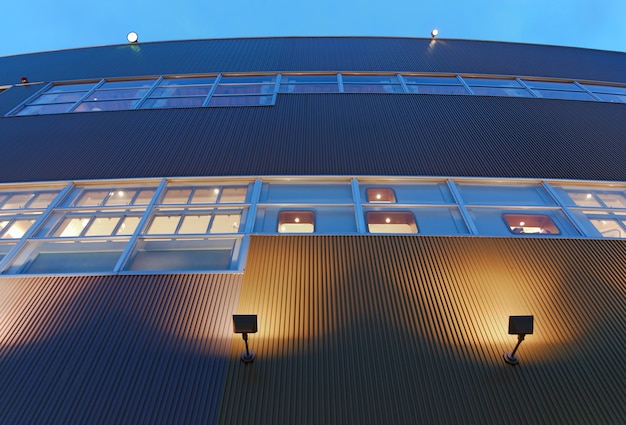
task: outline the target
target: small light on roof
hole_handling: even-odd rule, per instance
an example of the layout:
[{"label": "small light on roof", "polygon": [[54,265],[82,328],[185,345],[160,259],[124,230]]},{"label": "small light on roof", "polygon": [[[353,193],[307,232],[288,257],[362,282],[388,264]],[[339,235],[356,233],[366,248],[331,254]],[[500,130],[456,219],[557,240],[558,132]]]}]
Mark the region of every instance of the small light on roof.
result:
[{"label": "small light on roof", "polygon": [[138,41],[138,34],[135,32],[132,31],[127,34],[127,38],[128,42],[133,43],[137,43]]},{"label": "small light on roof", "polygon": [[439,31],[436,28],[431,31],[431,37],[434,38],[438,35]]}]

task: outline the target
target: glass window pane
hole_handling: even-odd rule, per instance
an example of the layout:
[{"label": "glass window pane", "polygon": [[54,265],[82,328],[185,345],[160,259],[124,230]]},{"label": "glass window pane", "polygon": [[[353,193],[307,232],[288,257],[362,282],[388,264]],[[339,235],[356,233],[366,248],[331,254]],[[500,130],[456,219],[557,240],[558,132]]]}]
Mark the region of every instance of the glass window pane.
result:
[{"label": "glass window pane", "polygon": [[626,95],[626,87],[612,86],[599,85],[587,84],[583,84],[584,87],[595,93],[609,93],[621,95]]},{"label": "glass window pane", "polygon": [[138,248],[130,263],[129,270],[224,270],[230,268],[231,258],[235,245],[235,240],[184,240],[182,241],[143,241],[138,244]]},{"label": "glass window pane", "polygon": [[121,217],[102,217],[93,219],[84,236],[107,236],[113,234],[114,231]]},{"label": "glass window pane", "polygon": [[600,192],[596,194],[608,207],[615,208],[626,208],[626,196],[622,193],[604,193]]},{"label": "glass window pane", "polygon": [[[274,208],[268,207],[258,209],[254,227],[256,232],[269,233],[280,232],[281,222],[279,215],[282,211],[288,213],[301,211],[305,212],[314,213],[314,218],[313,226],[315,234],[349,234],[356,233],[355,213],[353,207],[319,207],[303,209],[292,209],[288,210],[278,207]],[[303,228],[303,233],[307,233],[311,229],[311,224],[307,224],[306,218],[293,216],[288,216],[284,222],[287,226],[284,232],[294,229]],[[296,222],[295,218],[299,218],[301,222]],[[300,233],[300,229],[296,232]]]},{"label": "glass window pane", "polygon": [[56,198],[58,192],[41,192],[36,194],[35,198],[29,203],[28,208],[47,208],[52,201]]},{"label": "glass window pane", "polygon": [[191,194],[192,188],[185,188],[173,189],[173,188],[167,190],[166,194],[161,204],[187,204]]},{"label": "glass window pane", "polygon": [[274,90],[274,85],[219,85],[216,89],[214,93],[215,95],[224,94],[230,95],[265,94],[273,94]]},{"label": "glass window pane", "polygon": [[150,94],[150,98],[167,97],[190,97],[195,96],[206,97],[211,90],[211,86],[191,86],[189,87],[179,87],[157,88]]},{"label": "glass window pane", "polygon": [[559,230],[551,219],[551,218],[546,215],[538,214],[529,214],[503,214],[503,218],[508,226],[510,231],[515,234],[560,234]]},{"label": "glass window pane", "polygon": [[0,224],[1,228],[6,228],[2,236],[3,239],[18,239],[22,237],[35,221],[34,219],[18,219],[13,221],[11,224],[7,226],[8,222],[5,221]]},{"label": "glass window pane", "polygon": [[49,89],[46,93],[51,93],[70,92],[75,91],[86,92],[92,89],[96,84],[94,81],[89,83],[69,84],[63,84],[55,85]]},{"label": "glass window pane", "polygon": [[372,84],[399,84],[399,81],[396,75],[350,75],[342,74],[342,79],[344,83]]},{"label": "glass window pane", "polygon": [[446,86],[424,85],[412,85],[407,87],[410,93],[429,94],[445,94],[449,95],[464,94],[469,94],[466,89],[462,86],[452,86],[454,85]]},{"label": "glass window pane", "polygon": [[226,187],[222,189],[222,193],[219,200],[220,203],[244,203],[246,199],[247,189],[246,187]]},{"label": "glass window pane", "polygon": [[68,243],[48,242],[46,243],[30,243],[20,256],[16,260],[8,271],[9,274],[22,273],[80,273],[113,271],[126,242],[98,242],[80,243],[74,242]]},{"label": "glass window pane", "polygon": [[75,112],[88,112],[109,111],[124,110],[133,109],[139,101],[135,99],[136,100],[124,100],[108,101],[86,102],[81,103],[75,110]]},{"label": "glass window pane", "polygon": [[344,84],[344,92],[351,93],[403,93],[404,91],[401,85],[394,85],[364,84]]},{"label": "glass window pane", "polygon": [[281,211],[279,214],[277,231],[280,233],[313,233],[315,229],[315,216],[313,211]]},{"label": "glass window pane", "polygon": [[557,99],[580,100],[593,100],[591,96],[584,92],[562,91],[540,90],[535,90],[535,93],[540,97],[544,98]]},{"label": "glass window pane", "polygon": [[455,85],[461,85],[461,82],[457,78],[452,76],[442,77],[432,77],[410,76],[402,76],[407,84],[437,85],[448,85],[446,84]]},{"label": "glass window pane", "polygon": [[62,237],[76,237],[80,236],[85,228],[89,224],[90,218],[65,218],[62,222],[57,228],[53,234],[53,236]]},{"label": "glass window pane", "polygon": [[418,229],[413,214],[407,211],[370,211],[366,213],[366,220],[369,233],[390,233],[411,234],[418,233]]},{"label": "glass window pane", "polygon": [[183,77],[179,78],[165,78],[160,82],[159,87],[166,86],[174,86],[197,85],[211,85],[215,82],[215,77],[198,77],[186,78]]},{"label": "glass window pane", "polygon": [[314,84],[285,84],[281,83],[279,91],[281,93],[338,93],[339,91],[337,83],[333,84],[324,84],[320,83]]},{"label": "glass window pane", "polygon": [[147,89],[127,89],[123,90],[98,90],[91,94],[86,101],[98,101],[118,99],[134,99],[143,97],[147,93]]},{"label": "glass window pane", "polygon": [[20,209],[24,208],[27,203],[34,197],[34,193],[18,193],[10,196],[2,206],[1,209]]},{"label": "glass window pane", "polygon": [[463,77],[466,83],[473,88],[476,86],[506,87],[521,88],[521,84],[517,81],[513,79],[499,79],[487,78],[467,77]]},{"label": "glass window pane", "polygon": [[608,218],[599,218],[590,220],[594,226],[600,233],[602,237],[621,238],[626,238],[626,220],[620,220],[606,217]]},{"label": "glass window pane", "polygon": [[337,74],[331,75],[283,75],[281,81],[281,85],[284,84],[317,83],[333,83],[337,84]]},{"label": "glass window pane", "polygon": [[81,99],[85,94],[87,92],[75,92],[71,93],[47,93],[43,94],[30,103],[33,105],[40,104],[68,103],[74,103]]},{"label": "glass window pane", "polygon": [[241,214],[216,214],[211,225],[210,233],[214,234],[217,233],[234,233],[238,232],[241,220]]},{"label": "glass window pane", "polygon": [[133,204],[136,205],[146,205],[150,203],[154,195],[155,191],[154,189],[143,189],[141,190],[140,190],[138,195],[135,199]]},{"label": "glass window pane", "polygon": [[132,235],[135,231],[140,220],[140,217],[124,217],[122,223],[116,231],[116,235]]},{"label": "glass window pane", "polygon": [[178,233],[181,234],[206,234],[208,230],[209,223],[211,219],[211,215],[204,214],[206,215],[186,215],[184,218]]},{"label": "glass window pane", "polygon": [[545,89],[564,90],[577,91],[581,91],[581,89],[573,83],[569,82],[563,82],[541,81],[527,80],[523,80],[528,86],[532,88]]},{"label": "glass window pane", "polygon": [[109,195],[110,191],[105,189],[100,190],[85,190],[83,194],[74,202],[74,206],[98,206],[103,205],[105,200]]},{"label": "glass window pane", "polygon": [[222,84],[274,84],[276,80],[276,75],[269,75],[267,76],[246,76],[238,77],[240,76],[232,77],[222,77],[219,82],[220,86]]},{"label": "glass window pane", "polygon": [[525,89],[504,88],[492,87],[471,87],[475,95],[488,96],[499,96],[522,97],[532,97],[531,93]]},{"label": "glass window pane", "polygon": [[201,107],[206,99],[203,97],[198,97],[186,98],[182,97],[180,98],[147,99],[141,106],[140,109],[174,108]]},{"label": "glass window pane", "polygon": [[622,103],[626,103],[626,95],[606,94],[600,93],[595,94],[603,101],[610,102]]},{"label": "glass window pane", "polygon": [[212,97],[209,103],[209,106],[259,106],[272,105],[272,96],[223,96],[221,97]]},{"label": "glass window pane", "polygon": [[108,81],[98,88],[100,89],[127,88],[142,88],[140,87],[148,88],[154,85],[155,79],[151,79],[147,80],[138,80],[116,81]]},{"label": "glass window pane", "polygon": [[393,189],[385,188],[369,188],[366,190],[367,196],[367,202],[372,203],[395,203],[396,201],[395,195]]},{"label": "glass window pane", "polygon": [[154,217],[152,222],[146,234],[175,234],[177,228],[181,217],[177,215],[172,216],[158,216]]},{"label": "glass window pane", "polygon": [[[214,187],[216,188],[197,188],[194,190],[193,197],[191,202],[195,204],[204,203],[217,203],[217,197],[220,192],[220,188]],[[245,192],[244,194],[244,201],[245,199]]]},{"label": "glass window pane", "polygon": [[18,116],[48,114],[63,113],[68,112],[70,108],[75,104],[71,103],[68,103],[66,104],[35,105],[26,106],[17,113]]},{"label": "glass window pane", "polygon": [[134,197],[136,193],[136,190],[130,189],[117,189],[109,192],[109,196],[104,205],[110,206],[125,205],[131,205]]},{"label": "glass window pane", "polygon": [[493,205],[516,206],[551,206],[556,205],[549,195],[545,191],[541,186],[537,185],[496,186],[484,185],[461,184],[457,184],[461,196],[466,204],[471,205]]}]

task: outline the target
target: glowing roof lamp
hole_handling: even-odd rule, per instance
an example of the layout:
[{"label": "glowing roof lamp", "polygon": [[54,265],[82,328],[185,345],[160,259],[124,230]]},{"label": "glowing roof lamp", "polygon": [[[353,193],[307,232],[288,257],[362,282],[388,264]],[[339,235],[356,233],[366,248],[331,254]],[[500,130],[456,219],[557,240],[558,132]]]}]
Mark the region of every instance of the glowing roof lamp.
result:
[{"label": "glowing roof lamp", "polygon": [[257,315],[233,315],[233,327],[234,333],[241,333],[245,344],[245,350],[241,356],[241,360],[245,363],[251,363],[255,358],[255,353],[248,348],[248,333],[256,333],[258,329],[257,322]]},{"label": "glowing roof lamp", "polygon": [[138,41],[138,34],[135,32],[132,31],[127,34],[127,38],[128,42],[133,43],[137,43]]},{"label": "glowing roof lamp", "polygon": [[434,38],[438,35],[439,31],[436,28],[431,31],[431,37]]},{"label": "glowing roof lamp", "polygon": [[534,316],[509,316],[509,328],[508,333],[518,335],[518,342],[513,351],[511,352],[506,352],[503,357],[506,363],[513,365],[518,365],[519,360],[515,353],[524,339],[526,334],[533,334],[533,328]]}]

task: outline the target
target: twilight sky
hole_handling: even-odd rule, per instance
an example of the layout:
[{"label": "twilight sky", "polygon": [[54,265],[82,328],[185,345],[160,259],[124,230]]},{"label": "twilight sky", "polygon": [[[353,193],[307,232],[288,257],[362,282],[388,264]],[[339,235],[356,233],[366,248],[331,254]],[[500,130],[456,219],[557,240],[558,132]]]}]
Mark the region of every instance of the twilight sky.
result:
[{"label": "twilight sky", "polygon": [[136,30],[142,42],[184,39],[271,36],[384,36],[429,37],[432,28],[439,28],[441,38],[477,39],[560,45],[626,52],[626,0],[476,0],[472,1],[378,0],[219,0],[146,1],[142,0],[32,0],[24,2],[4,0],[1,9],[2,23],[0,27],[0,56],[70,48],[126,43],[126,33]]}]

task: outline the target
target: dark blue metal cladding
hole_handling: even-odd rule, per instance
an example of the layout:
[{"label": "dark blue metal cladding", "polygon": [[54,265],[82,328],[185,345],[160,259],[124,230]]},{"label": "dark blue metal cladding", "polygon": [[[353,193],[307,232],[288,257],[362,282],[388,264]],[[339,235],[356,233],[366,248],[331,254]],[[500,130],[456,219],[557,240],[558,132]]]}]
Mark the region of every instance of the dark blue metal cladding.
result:
[{"label": "dark blue metal cladding", "polygon": [[0,117],[11,111],[18,105],[41,90],[44,86],[44,84],[30,84],[28,85],[22,85],[10,87],[9,89],[0,92]]},{"label": "dark blue metal cladding", "polygon": [[626,57],[624,53],[552,46],[464,40],[356,37],[300,38],[291,37],[179,41],[119,45],[12,56],[0,58],[0,84],[17,84],[22,76],[27,76],[30,82],[145,75],[224,72],[303,71],[370,71],[470,73],[554,77],[619,82],[626,82]]},{"label": "dark blue metal cladding", "polygon": [[474,176],[606,180],[626,180],[625,156],[626,106],[621,104],[544,99],[467,96],[342,94],[279,95],[276,106],[267,107],[172,109],[82,113],[0,118],[0,182],[173,176],[316,175]]}]

